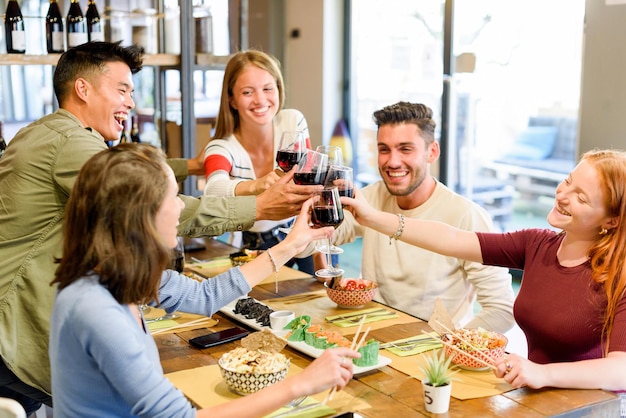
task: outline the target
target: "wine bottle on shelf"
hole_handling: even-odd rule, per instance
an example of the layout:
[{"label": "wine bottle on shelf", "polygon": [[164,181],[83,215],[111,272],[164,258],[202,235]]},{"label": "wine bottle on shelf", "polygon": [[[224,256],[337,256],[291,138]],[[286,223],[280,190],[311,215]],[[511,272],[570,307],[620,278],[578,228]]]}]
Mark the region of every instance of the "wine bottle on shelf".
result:
[{"label": "wine bottle on shelf", "polygon": [[6,8],[4,21],[5,29],[6,49],[7,53],[19,53],[24,54],[26,51],[26,42],[25,27],[22,13],[17,0],[9,0]]},{"label": "wine bottle on shelf", "polygon": [[104,41],[104,36],[103,23],[101,20],[96,4],[96,0],[89,0],[88,5],[85,16],[87,21],[88,42],[97,41]]},{"label": "wine bottle on shelf", "polygon": [[48,53],[60,53],[64,52],[64,24],[57,0],[50,0],[50,4],[46,19],[46,31],[47,49]]},{"label": "wine bottle on shelf", "polygon": [[71,0],[71,2],[66,19],[67,29],[67,49],[86,43],[88,41],[87,28],[86,30],[85,20],[80,7],[79,0]]},{"label": "wine bottle on shelf", "polygon": [[132,122],[130,134],[130,138],[133,143],[139,143],[141,142],[139,134],[138,123],[138,117],[135,113],[135,115],[132,115]]},{"label": "wine bottle on shelf", "polygon": [[7,145],[4,139],[2,130],[3,126],[3,122],[1,120],[0,123],[0,159],[6,149],[6,145]]}]

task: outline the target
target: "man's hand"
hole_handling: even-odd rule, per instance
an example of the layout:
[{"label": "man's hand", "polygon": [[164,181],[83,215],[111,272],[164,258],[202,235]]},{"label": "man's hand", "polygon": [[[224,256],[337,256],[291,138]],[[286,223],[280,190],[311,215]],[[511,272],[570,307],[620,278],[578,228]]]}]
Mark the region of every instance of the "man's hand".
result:
[{"label": "man's hand", "polygon": [[199,152],[195,158],[191,159],[187,159],[187,163],[189,175],[205,176],[204,161],[204,148],[199,151]]},{"label": "man's hand", "polygon": [[266,190],[257,196],[256,201],[256,220],[281,220],[298,214],[303,203],[324,188],[320,185],[311,186],[297,185],[291,182],[295,169],[294,168]]}]

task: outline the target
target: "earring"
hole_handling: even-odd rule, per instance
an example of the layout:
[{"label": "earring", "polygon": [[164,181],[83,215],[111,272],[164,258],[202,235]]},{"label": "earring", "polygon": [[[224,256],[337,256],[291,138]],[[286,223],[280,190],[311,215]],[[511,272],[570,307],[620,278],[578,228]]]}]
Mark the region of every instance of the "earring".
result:
[{"label": "earring", "polygon": [[609,231],[605,228],[603,226],[599,232],[599,235],[606,235],[608,232]]}]

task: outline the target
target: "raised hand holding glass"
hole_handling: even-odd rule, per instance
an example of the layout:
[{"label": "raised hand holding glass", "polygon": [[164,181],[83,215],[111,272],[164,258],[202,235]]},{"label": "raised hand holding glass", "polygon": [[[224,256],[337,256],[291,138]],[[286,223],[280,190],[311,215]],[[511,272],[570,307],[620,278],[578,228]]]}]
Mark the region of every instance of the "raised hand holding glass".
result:
[{"label": "raised hand holding glass", "polygon": [[279,147],[276,156],[276,161],[279,166],[284,172],[288,172],[297,164],[304,153],[307,149],[306,140],[302,131],[286,131],[282,133]]}]

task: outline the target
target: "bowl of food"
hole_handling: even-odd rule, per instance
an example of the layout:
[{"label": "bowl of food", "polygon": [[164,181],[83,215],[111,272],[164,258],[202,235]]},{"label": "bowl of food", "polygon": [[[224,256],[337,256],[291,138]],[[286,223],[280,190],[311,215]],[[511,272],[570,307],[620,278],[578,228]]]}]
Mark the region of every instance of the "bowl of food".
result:
[{"label": "bowl of food", "polygon": [[[452,358],[452,362],[461,368],[468,370],[487,370],[488,368],[484,363],[492,364],[494,360],[504,355],[508,341],[507,337],[500,333],[479,328],[473,329],[465,329],[461,328],[452,333],[447,333],[442,336],[442,340],[454,346],[455,348],[445,345],[444,347],[446,355]],[[481,359],[483,362],[476,360]]]},{"label": "bowl of food", "polygon": [[278,353],[265,352],[260,350],[250,350],[243,347],[239,347],[222,355],[218,362],[221,374],[223,378],[231,390],[239,394],[244,395],[254,393],[268,386],[285,379],[289,368],[290,362],[284,354]]},{"label": "bowl of food", "polygon": [[360,308],[373,299],[377,290],[377,283],[370,280],[360,279],[343,278],[339,280],[331,280],[324,283],[328,297],[340,307],[345,308]]}]

